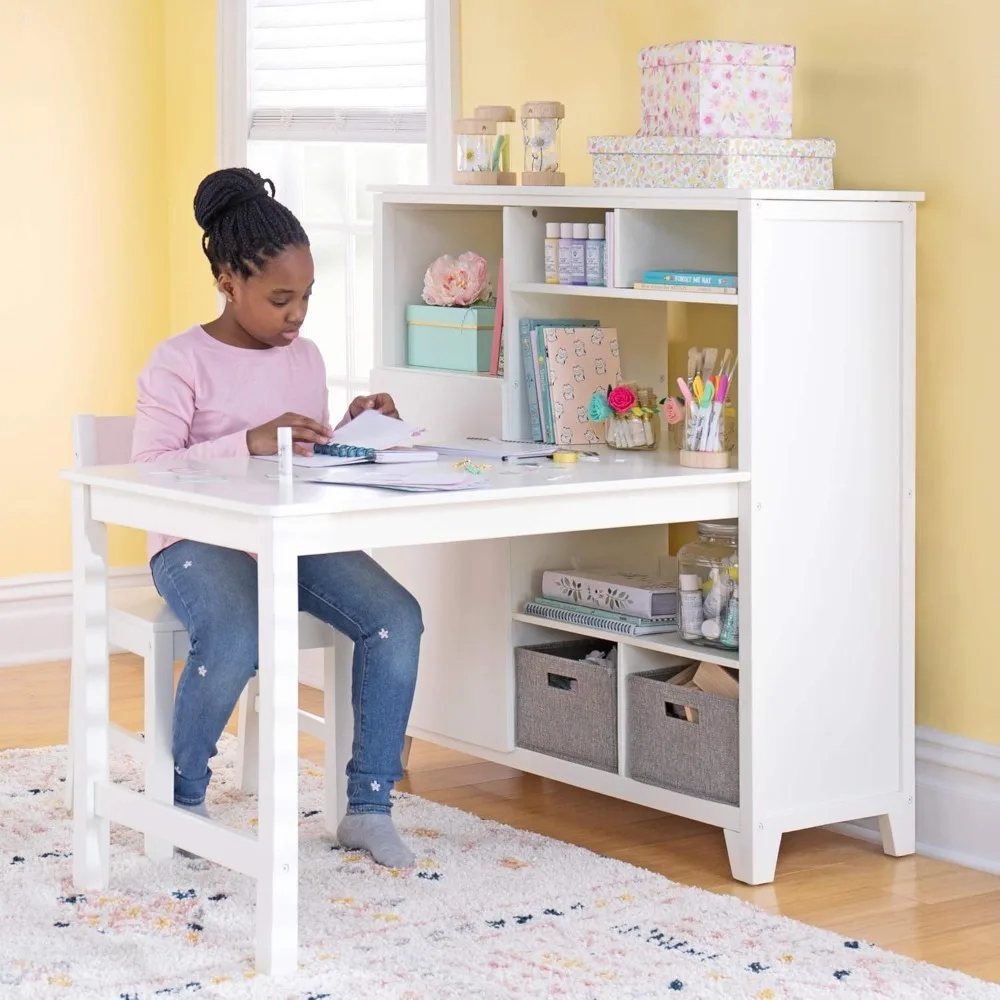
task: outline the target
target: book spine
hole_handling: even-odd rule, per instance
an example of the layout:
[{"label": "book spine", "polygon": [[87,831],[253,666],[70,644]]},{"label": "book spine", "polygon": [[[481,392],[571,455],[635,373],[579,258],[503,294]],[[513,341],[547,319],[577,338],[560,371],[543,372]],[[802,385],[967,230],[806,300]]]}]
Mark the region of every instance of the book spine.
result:
[{"label": "book spine", "polygon": [[733,274],[721,274],[709,272],[659,271],[645,271],[643,275],[643,283],[671,285],[688,285],[710,287],[731,288],[735,289],[737,285],[737,276]]},{"label": "book spine", "polygon": [[535,366],[531,338],[531,320],[521,319],[519,323],[519,331],[522,355],[523,378],[527,402],[532,437],[535,442],[543,442],[544,438],[539,411],[539,401],[535,378]]},{"label": "book spine", "polygon": [[538,366],[538,387],[541,398],[541,414],[543,433],[543,439],[545,443],[555,443],[547,354],[544,339],[544,332],[542,327],[535,327],[533,334],[535,345],[535,350]]},{"label": "book spine", "polygon": [[504,295],[504,262],[502,257],[498,265],[496,304],[494,319],[493,339],[490,366],[490,374],[496,376],[503,376],[502,359],[502,346]]}]

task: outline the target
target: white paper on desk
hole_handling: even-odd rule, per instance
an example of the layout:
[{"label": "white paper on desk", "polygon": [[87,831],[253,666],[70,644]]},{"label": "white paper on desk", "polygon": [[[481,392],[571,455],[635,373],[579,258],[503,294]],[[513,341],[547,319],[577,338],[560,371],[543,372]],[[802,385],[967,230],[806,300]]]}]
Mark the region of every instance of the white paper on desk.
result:
[{"label": "white paper on desk", "polygon": [[450,491],[478,488],[489,484],[486,477],[459,471],[433,471],[410,467],[396,468],[369,466],[360,468],[330,469],[308,477],[308,481],[333,485],[359,486],[415,492],[427,492]]},{"label": "white paper on desk", "polygon": [[366,410],[348,423],[334,432],[331,439],[333,443],[384,451],[406,443],[412,443],[420,431],[413,425],[399,419],[388,417],[374,410]]}]

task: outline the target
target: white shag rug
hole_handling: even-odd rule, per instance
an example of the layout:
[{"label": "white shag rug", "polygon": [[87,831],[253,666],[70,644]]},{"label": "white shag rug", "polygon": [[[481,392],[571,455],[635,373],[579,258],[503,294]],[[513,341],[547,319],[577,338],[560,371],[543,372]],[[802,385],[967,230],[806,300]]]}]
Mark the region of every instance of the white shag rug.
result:
[{"label": "white shag rug", "polygon": [[[1000,1000],[1000,987],[878,950],[866,944],[763,912],[736,899],[674,884],[661,876],[534,834],[513,829],[408,795],[399,795],[393,812],[406,839],[419,853],[414,869],[396,872],[375,866],[366,855],[337,849],[322,827],[322,772],[304,761],[301,766],[300,969],[294,978],[280,981],[253,974],[254,884],[251,879],[193,858],[153,864],[141,854],[141,835],[112,826],[112,884],[105,893],[76,893],[71,881],[71,821],[60,802],[66,748],[0,752],[0,996],[6,1000],[150,1000],[182,997],[293,1000],[498,1000],[560,997],[575,1000],[746,998],[754,1000],[812,1000],[816,998],[961,998],[965,1000]],[[228,737],[216,762],[209,803],[217,818],[244,829],[255,825],[255,800],[242,798],[233,782],[233,742]],[[124,756],[113,763],[113,779],[140,789],[142,776]]]}]

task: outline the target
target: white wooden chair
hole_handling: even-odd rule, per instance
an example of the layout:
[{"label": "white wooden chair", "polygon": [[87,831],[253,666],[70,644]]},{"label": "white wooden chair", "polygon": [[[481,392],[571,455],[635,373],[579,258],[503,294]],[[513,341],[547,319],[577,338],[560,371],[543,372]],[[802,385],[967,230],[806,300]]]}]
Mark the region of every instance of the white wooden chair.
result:
[{"label": "white wooden chair", "polygon": [[[145,794],[159,801],[173,803],[172,715],[174,662],[188,657],[188,634],[152,586],[111,589],[109,596],[109,643],[112,648],[124,649],[144,659],[144,732],[136,735],[113,723],[111,727],[111,746],[129,753],[144,763]],[[324,650],[324,719],[300,709],[299,728],[325,743],[325,826],[333,833],[347,803],[339,801],[338,786],[347,787],[344,780],[337,781],[349,758],[353,725],[349,665],[336,677],[335,644],[350,665],[351,641],[306,613],[299,614],[299,641],[301,650]],[[74,459],[76,466],[126,464],[130,459],[134,417],[77,415],[73,423]],[[256,793],[258,774],[258,684],[255,677],[244,691],[239,704],[238,748],[238,781],[243,792]],[[145,854],[156,860],[172,856],[173,845],[148,835],[145,839]],[[65,796],[66,808],[72,809],[73,754],[69,749]],[[69,745],[72,749],[73,687],[71,673]],[[333,714],[335,726],[328,726],[326,720]]]}]

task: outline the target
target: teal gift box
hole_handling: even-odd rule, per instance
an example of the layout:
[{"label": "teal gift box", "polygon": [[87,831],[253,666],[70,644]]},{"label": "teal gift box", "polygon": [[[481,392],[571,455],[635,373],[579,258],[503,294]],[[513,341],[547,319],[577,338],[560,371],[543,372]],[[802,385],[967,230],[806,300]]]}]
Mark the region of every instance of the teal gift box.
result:
[{"label": "teal gift box", "polygon": [[469,372],[486,372],[490,371],[495,314],[495,306],[435,306],[419,304],[406,307],[407,337],[407,364],[414,367],[433,368]]}]

